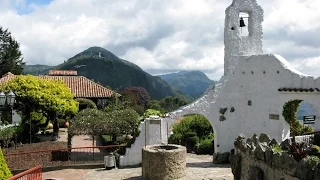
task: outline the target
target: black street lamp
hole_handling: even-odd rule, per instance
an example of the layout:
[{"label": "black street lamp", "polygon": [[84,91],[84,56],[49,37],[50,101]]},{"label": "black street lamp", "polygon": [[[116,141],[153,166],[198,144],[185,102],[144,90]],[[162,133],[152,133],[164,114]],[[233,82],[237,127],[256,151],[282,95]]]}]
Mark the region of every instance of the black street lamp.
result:
[{"label": "black street lamp", "polygon": [[[1,108],[7,105],[8,106],[11,108],[11,114],[12,115],[13,115],[13,107],[15,100],[15,94],[11,91],[7,94],[5,94],[5,93],[1,91],[0,94],[0,106]],[[2,114],[2,110],[0,110],[0,122],[1,120]],[[15,133],[15,146],[17,143],[17,138]],[[11,118],[11,122],[12,120],[12,116],[11,115]],[[15,129],[16,127],[16,122],[15,124]]]},{"label": "black street lamp", "polygon": [[[1,91],[0,94],[0,107],[4,107],[6,105],[12,108],[13,108],[14,103],[15,99],[15,94],[11,91],[6,95],[7,94],[3,94],[5,93]],[[1,117],[0,115],[0,119],[1,121]]]}]

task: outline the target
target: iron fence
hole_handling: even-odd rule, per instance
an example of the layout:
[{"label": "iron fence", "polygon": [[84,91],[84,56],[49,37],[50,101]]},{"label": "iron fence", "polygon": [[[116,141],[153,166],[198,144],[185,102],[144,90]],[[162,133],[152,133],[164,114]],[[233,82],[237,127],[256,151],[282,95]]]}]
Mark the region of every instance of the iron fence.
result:
[{"label": "iron fence", "polygon": [[32,168],[22,172],[9,178],[8,180],[42,180],[42,168],[39,164],[38,166],[36,166]]},{"label": "iron fence", "polygon": [[37,165],[44,167],[66,166],[75,165],[98,164],[103,164],[104,160],[104,156],[108,155],[108,153],[112,152],[117,149],[124,146],[122,145],[110,145],[108,146],[79,147],[62,149],[42,150],[30,152],[26,152],[9,154],[4,154],[6,160],[9,168],[13,171],[14,170],[21,170],[28,169]]}]

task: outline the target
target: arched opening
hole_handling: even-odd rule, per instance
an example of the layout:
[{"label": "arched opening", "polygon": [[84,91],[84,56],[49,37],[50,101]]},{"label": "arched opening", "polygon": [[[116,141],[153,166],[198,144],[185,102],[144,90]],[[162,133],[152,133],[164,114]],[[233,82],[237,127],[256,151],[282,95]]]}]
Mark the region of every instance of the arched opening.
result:
[{"label": "arched opening", "polygon": [[290,123],[290,133],[292,137],[293,133],[295,135],[301,135],[304,133],[313,131],[313,127],[309,125],[313,123],[312,119],[305,120],[307,116],[311,116],[315,111],[311,104],[305,101],[298,99],[294,99],[296,100],[291,100],[285,103],[283,107],[283,111],[282,114],[286,122]]},{"label": "arched opening", "polygon": [[316,111],[314,107],[309,103],[306,101],[302,101],[299,105],[299,106],[296,113],[299,121],[301,123],[305,126],[310,126],[314,128],[315,121],[313,121],[313,119],[316,115]]},{"label": "arched opening", "polygon": [[200,114],[189,114],[184,116],[175,122],[175,124],[171,127],[172,133],[168,140],[169,143],[173,144],[177,144],[185,146],[187,148],[187,152],[191,153],[202,154],[214,154],[214,138],[215,134],[214,129],[209,120],[204,116]]}]

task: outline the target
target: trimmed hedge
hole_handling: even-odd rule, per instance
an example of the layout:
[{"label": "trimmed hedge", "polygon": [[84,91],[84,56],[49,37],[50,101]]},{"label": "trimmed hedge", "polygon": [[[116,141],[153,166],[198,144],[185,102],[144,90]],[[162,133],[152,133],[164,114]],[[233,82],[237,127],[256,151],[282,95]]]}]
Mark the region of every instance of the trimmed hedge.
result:
[{"label": "trimmed hedge", "polygon": [[0,150],[0,179],[7,179],[12,176],[12,174],[7,165],[6,161],[2,152],[1,147]]}]

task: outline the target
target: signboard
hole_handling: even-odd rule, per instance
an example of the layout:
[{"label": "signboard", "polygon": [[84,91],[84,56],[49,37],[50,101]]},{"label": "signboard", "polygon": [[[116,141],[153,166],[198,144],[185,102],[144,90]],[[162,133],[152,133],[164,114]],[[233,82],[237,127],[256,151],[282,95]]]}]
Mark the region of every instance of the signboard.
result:
[{"label": "signboard", "polygon": [[306,124],[314,124],[315,122],[316,116],[314,115],[310,115],[312,116],[303,116],[303,123]]},{"label": "signboard", "polygon": [[279,114],[269,114],[269,119],[275,120],[279,120]]}]

